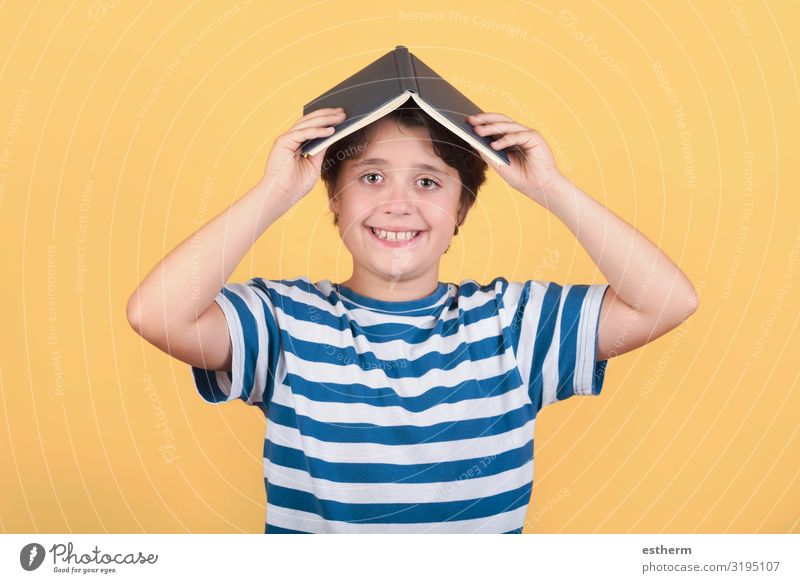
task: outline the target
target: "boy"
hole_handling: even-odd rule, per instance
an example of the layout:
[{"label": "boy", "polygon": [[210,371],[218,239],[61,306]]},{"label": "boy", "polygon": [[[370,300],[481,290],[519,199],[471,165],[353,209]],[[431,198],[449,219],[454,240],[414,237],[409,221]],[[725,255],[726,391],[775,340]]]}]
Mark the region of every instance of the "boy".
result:
[{"label": "boy", "polygon": [[[457,284],[438,281],[439,262],[484,182],[487,160],[415,109],[403,107],[308,159],[298,155],[303,141],[327,135],[346,117],[342,110],[322,109],[304,116],[276,140],[260,184],[171,252],[145,279],[128,302],[128,320],[145,339],[190,365],[197,391],[212,404],[238,399],[262,409],[267,417],[264,457],[267,500],[265,533],[520,533],[532,491],[534,418],[542,407],[574,395],[597,395],[601,391],[607,359],[640,346],[678,325],[698,306],[692,284],[662,252],[637,231],[561,176],[541,135],[501,114],[485,113],[469,119],[478,134],[500,136],[492,147],[510,149],[511,165],[492,167],[514,188],[557,215],[578,238],[611,285],[563,285],[539,281],[509,282],[501,276],[484,285],[468,279]],[[223,285],[254,241],[323,176],[335,222],[353,260],[353,273],[346,282],[252,279],[244,284]]]}]

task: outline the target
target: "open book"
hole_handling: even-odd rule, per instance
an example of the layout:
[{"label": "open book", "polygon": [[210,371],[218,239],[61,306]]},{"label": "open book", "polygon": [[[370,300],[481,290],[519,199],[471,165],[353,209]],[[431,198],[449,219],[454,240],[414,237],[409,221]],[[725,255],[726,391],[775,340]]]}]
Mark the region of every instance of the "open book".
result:
[{"label": "open book", "polygon": [[303,115],[319,109],[341,107],[345,110],[347,117],[342,123],[334,127],[334,133],[329,136],[306,141],[301,148],[302,156],[314,155],[336,141],[377,120],[403,104],[410,98],[433,119],[478,150],[495,160],[498,164],[509,165],[509,160],[506,151],[493,149],[490,145],[498,136],[481,136],[475,133],[467,117],[482,112],[476,105],[403,46],[399,46],[304,106]]}]

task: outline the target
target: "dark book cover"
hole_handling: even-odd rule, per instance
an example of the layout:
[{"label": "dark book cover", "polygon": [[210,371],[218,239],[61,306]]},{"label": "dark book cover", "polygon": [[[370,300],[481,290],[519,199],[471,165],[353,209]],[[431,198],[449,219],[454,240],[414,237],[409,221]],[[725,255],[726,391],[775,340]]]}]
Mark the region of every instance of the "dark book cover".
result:
[{"label": "dark book cover", "polygon": [[467,120],[468,116],[482,112],[480,108],[402,45],[394,49],[305,105],[303,109],[303,115],[319,109],[343,107],[348,117],[336,127],[333,135],[309,140],[302,145],[301,154],[306,155],[316,152],[369,123],[377,120],[405,102],[404,94],[411,98],[436,121],[440,123],[471,145],[504,164],[510,163],[504,150],[495,150],[489,145],[497,137],[477,135]]}]

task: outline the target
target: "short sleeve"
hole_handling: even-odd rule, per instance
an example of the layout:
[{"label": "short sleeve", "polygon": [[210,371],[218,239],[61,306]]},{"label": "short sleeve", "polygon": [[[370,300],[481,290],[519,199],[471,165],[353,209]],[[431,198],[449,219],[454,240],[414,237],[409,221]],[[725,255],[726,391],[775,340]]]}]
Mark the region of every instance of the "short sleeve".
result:
[{"label": "short sleeve", "polygon": [[274,381],[274,367],[277,360],[278,332],[272,302],[263,279],[256,278],[244,283],[226,284],[214,299],[225,315],[230,335],[232,351],[232,368],[231,372],[207,370],[191,365],[191,371],[196,389],[205,401],[216,404],[239,399],[250,405],[263,406],[264,396],[269,401]]},{"label": "short sleeve", "polygon": [[509,331],[523,382],[527,384],[531,400],[537,412],[543,407],[576,395],[599,395],[603,385],[607,360],[596,361],[600,310],[609,284],[588,284],[562,285],[552,282],[531,280],[523,282],[509,282],[504,292],[504,309],[510,318]]}]

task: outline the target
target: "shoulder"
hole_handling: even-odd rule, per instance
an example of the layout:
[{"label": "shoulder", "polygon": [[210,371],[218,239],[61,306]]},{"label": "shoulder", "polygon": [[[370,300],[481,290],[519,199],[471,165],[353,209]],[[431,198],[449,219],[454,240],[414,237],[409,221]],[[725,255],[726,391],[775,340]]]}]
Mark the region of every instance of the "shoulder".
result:
[{"label": "shoulder", "polygon": [[250,287],[258,289],[271,294],[277,294],[287,296],[315,293],[321,292],[324,287],[323,282],[313,282],[306,276],[298,276],[293,278],[274,278],[254,277],[241,284]]},{"label": "shoulder", "polygon": [[274,278],[254,277],[242,283],[230,283],[225,286],[226,294],[234,293],[244,298],[260,299],[263,303],[279,307],[289,312],[292,306],[302,306],[326,303],[330,294],[331,289],[329,280],[314,283],[306,276],[298,276],[293,278]]}]

